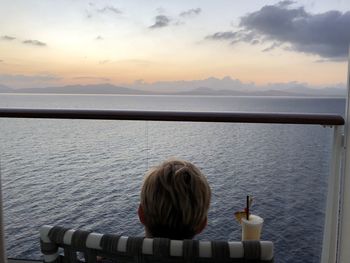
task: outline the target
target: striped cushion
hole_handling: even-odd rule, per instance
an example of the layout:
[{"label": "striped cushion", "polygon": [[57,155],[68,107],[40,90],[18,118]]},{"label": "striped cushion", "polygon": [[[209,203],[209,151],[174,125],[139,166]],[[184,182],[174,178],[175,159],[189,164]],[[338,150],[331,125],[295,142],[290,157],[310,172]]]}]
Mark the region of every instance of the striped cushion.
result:
[{"label": "striped cushion", "polygon": [[[58,247],[63,247],[65,250],[65,257],[67,261],[67,253],[72,257],[71,251],[83,251],[86,258],[86,254],[92,256],[96,259],[96,255],[101,255],[105,257],[116,259],[121,256],[124,259],[131,259],[123,262],[168,262],[166,259],[171,259],[171,262],[243,262],[241,259],[246,259],[244,262],[273,262],[273,243],[269,241],[254,241],[232,242],[192,240],[172,240],[161,238],[128,237],[124,236],[105,234],[106,235],[92,232],[48,226],[44,226],[40,228],[41,246],[42,252],[44,255],[44,262],[60,262],[61,258],[58,252]],[[97,262],[90,257],[88,262]],[[73,258],[70,262],[77,262]],[[74,258],[77,253],[73,253]],[[177,257],[178,261],[174,261]],[[148,260],[143,261],[143,258]]]}]

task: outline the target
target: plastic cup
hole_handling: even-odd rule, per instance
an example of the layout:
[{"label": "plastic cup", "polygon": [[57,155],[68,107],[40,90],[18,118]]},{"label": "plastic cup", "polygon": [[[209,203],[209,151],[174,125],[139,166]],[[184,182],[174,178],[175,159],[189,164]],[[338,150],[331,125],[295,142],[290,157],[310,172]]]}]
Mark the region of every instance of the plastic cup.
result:
[{"label": "plastic cup", "polygon": [[245,219],[247,218],[242,218],[241,222],[242,228],[242,241],[251,240],[260,240],[261,233],[262,227],[264,221],[263,218],[260,217],[256,215],[251,215],[253,214],[249,215],[249,220]]}]

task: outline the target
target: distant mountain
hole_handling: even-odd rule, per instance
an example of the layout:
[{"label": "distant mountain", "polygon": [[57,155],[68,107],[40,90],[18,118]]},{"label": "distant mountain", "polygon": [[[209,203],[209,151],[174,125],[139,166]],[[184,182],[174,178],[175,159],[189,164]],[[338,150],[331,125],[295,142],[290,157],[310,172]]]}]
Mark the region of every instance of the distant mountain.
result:
[{"label": "distant mountain", "polygon": [[215,89],[207,87],[202,87],[191,89],[187,91],[181,91],[177,92],[173,91],[149,91],[132,88],[121,87],[110,84],[95,84],[93,85],[73,85],[58,87],[36,88],[29,88],[13,89],[3,85],[0,85],[0,93],[31,93],[66,94],[119,94],[142,95],[187,95],[210,96],[333,96],[344,97],[346,94],[346,90],[342,88],[313,89],[300,85],[284,87],[278,89],[279,85],[273,85],[269,86],[270,89],[261,90],[255,89],[249,89],[248,91],[232,89]]},{"label": "distant mountain", "polygon": [[226,89],[219,90],[215,90],[208,88],[202,87],[196,89],[184,92],[173,93],[171,94],[178,95],[197,95],[228,96],[308,96],[305,94],[301,93],[297,93],[285,91],[277,90],[252,91],[247,92],[232,90],[224,90]]},{"label": "distant mountain", "polygon": [[248,94],[249,94],[249,92],[245,92],[234,90],[225,90],[227,89],[215,90],[210,88],[204,87],[199,87],[201,88],[196,88],[192,90],[187,91],[177,92],[170,93],[170,94],[179,95],[198,95],[219,96],[225,96],[223,95],[232,96],[244,96]]},{"label": "distant mountain", "polygon": [[0,92],[3,93],[12,92],[13,89],[10,88],[4,85],[1,85],[0,83]]},{"label": "distant mountain", "polygon": [[30,88],[14,89],[10,92],[17,93],[43,93],[64,94],[145,94],[149,93],[145,91],[140,91],[135,89],[120,87],[109,84],[97,84],[95,85],[71,85],[60,87],[35,88]]},{"label": "distant mountain", "polygon": [[226,76],[222,78],[211,77],[204,79],[172,81],[159,81],[151,83],[148,83],[141,80],[127,86],[139,90],[152,91],[160,91],[163,93],[171,94],[214,95],[259,96],[345,96],[346,92],[345,85],[344,83],[334,84],[336,85],[326,88],[322,88],[319,86],[312,86],[306,83],[294,81],[284,82],[275,82],[262,85],[258,85],[252,82],[246,82]]},{"label": "distant mountain", "polygon": [[129,87],[141,90],[152,91],[161,91],[165,93],[172,93],[187,92],[193,90],[199,89],[203,89],[207,88],[211,90],[230,90],[246,92],[256,90],[257,86],[253,83],[243,83],[238,79],[234,79],[228,76],[222,78],[210,77],[205,79],[191,80],[165,81],[159,81],[151,83],[146,83],[141,80],[129,85]]},{"label": "distant mountain", "polygon": [[308,96],[307,94],[303,93],[299,93],[290,91],[276,90],[266,90],[264,91],[256,91],[251,93],[251,95],[256,96]]},{"label": "distant mountain", "polygon": [[205,87],[202,87],[187,91],[172,93],[170,94],[181,95],[195,95],[230,96],[294,96],[299,97],[297,96],[316,97],[321,96],[328,97],[346,97],[346,89],[342,88],[332,88],[314,89],[303,86],[303,87],[298,86],[295,88],[292,87],[284,89],[277,89],[277,87],[273,87],[272,89],[260,90],[252,90],[246,91],[229,89],[213,89]]},{"label": "distant mountain", "polygon": [[301,93],[306,95],[307,97],[308,95],[315,96],[315,95],[322,96],[342,96],[340,97],[346,96],[346,89],[344,88],[340,88],[336,87],[330,88],[314,89],[303,86],[304,87],[297,86],[295,87],[288,88],[283,90],[287,92],[297,93]]}]

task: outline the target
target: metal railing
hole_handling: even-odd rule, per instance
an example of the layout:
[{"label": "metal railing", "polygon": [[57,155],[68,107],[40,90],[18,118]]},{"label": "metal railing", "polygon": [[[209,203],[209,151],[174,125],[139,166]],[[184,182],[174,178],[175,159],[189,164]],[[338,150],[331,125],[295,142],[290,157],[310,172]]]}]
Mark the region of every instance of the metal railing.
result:
[{"label": "metal railing", "polygon": [[173,121],[196,122],[218,122],[241,123],[256,123],[279,124],[285,124],[324,125],[328,126],[339,125],[344,125],[344,120],[342,116],[330,114],[313,114],[291,113],[265,113],[243,112],[196,112],[174,111],[149,111],[115,110],[65,109],[32,109],[10,108],[0,108],[0,118],[41,118],[64,119],[83,119],[106,120],[131,120],[154,121]]}]

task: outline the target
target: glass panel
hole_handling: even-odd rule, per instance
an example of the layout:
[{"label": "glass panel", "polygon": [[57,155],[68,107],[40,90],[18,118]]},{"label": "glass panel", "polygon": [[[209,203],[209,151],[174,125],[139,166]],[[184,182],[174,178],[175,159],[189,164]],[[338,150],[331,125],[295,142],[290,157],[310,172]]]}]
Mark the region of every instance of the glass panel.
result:
[{"label": "glass panel", "polygon": [[18,120],[1,120],[1,153],[6,229],[8,244],[9,257],[22,258],[38,258],[40,254],[38,239],[38,229],[42,224],[59,225],[70,227],[91,229],[102,232],[119,232],[134,235],[142,233],[137,217],[137,210],[139,199],[139,190],[143,175],[147,168],[145,145],[145,122],[128,122],[68,120]]},{"label": "glass panel", "polygon": [[245,198],[247,194],[252,195],[254,200],[251,212],[264,218],[264,225],[262,235],[262,240],[272,240],[275,244],[276,262],[320,262],[322,245],[324,218],[327,193],[327,183],[329,171],[332,130],[316,126],[286,125],[234,124],[202,124],[170,123],[166,125],[151,125],[149,129],[150,159],[150,164],[156,164],[171,156],[175,156],[192,161],[199,166],[208,177],[213,193],[209,217],[208,226],[198,238],[204,239],[241,240],[241,227],[235,220],[233,215],[235,211],[243,210],[245,206]]},{"label": "glass panel", "polygon": [[276,261],[281,262],[318,262],[321,250],[330,153],[331,130],[316,126],[240,124],[166,123],[154,122],[58,120],[1,120],[2,133],[1,154],[6,228],[9,256],[17,258],[40,258],[37,229],[44,224],[59,225],[69,227],[91,229],[101,232],[119,233],[129,235],[143,235],[143,229],[137,218],[137,210],[142,179],[148,168],[170,157],[177,157],[189,160],[199,166],[207,176],[213,191],[208,227],[197,237],[202,239],[241,240],[240,226],[233,218],[234,212],[244,208],[246,194],[252,195],[255,199],[251,212],[265,218],[262,239],[275,241]]}]

